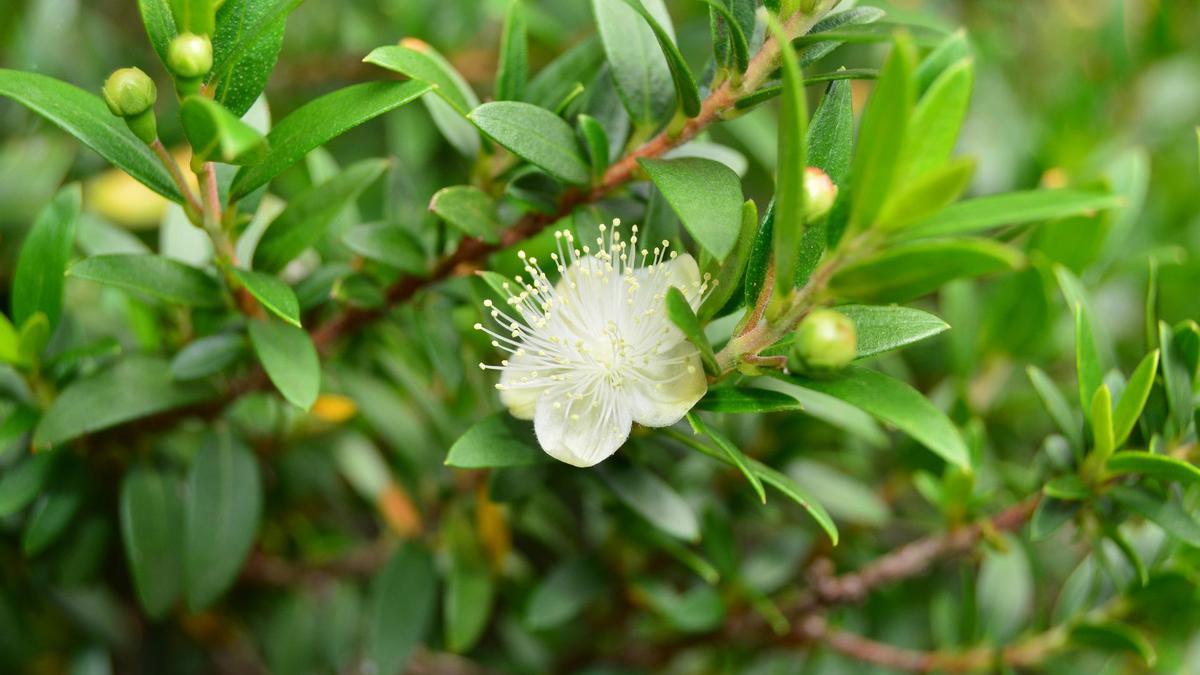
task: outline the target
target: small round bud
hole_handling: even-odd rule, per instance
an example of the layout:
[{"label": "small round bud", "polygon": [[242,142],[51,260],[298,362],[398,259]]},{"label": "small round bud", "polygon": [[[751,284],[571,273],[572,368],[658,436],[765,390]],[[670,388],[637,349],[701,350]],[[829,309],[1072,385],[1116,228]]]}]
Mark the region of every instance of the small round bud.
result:
[{"label": "small round bud", "polygon": [[806,167],[804,183],[805,194],[805,222],[814,222],[824,217],[832,207],[838,192],[838,188],[824,171],[815,167]]},{"label": "small round bud", "polygon": [[141,70],[135,67],[117,69],[107,79],[102,90],[102,95],[112,114],[122,117],[137,116],[151,109],[156,101],[156,87],[152,79]]},{"label": "small round bud", "polygon": [[813,375],[830,374],[847,366],[857,356],[856,331],[853,321],[842,313],[829,309],[819,309],[808,315],[800,324],[795,333],[792,351],[793,360],[800,370]]},{"label": "small round bud", "polygon": [[173,74],[180,78],[191,80],[199,78],[207,74],[212,67],[213,58],[211,42],[208,36],[183,33],[174,38],[169,45],[167,55],[167,66]]}]

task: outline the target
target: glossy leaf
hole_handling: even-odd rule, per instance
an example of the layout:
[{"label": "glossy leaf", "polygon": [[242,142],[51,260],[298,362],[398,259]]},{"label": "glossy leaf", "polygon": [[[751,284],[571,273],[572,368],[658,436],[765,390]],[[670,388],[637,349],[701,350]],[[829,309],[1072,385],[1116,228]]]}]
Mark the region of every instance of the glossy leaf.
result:
[{"label": "glossy leaf", "polygon": [[259,527],[263,506],[261,478],[257,461],[251,451],[238,440],[224,433],[210,435],[192,461],[185,490],[183,541],[183,588],[188,608],[194,612],[209,607],[231,586],[250,551]]},{"label": "glossy leaf", "polygon": [[842,79],[830,84],[815,112],[808,133],[808,164],[824,171],[839,188],[845,187],[849,173],[853,153],[854,121],[850,84]]},{"label": "glossy leaf", "polygon": [[971,199],[949,206],[938,213],[905,229],[903,237],[925,237],[970,234],[1006,225],[1014,225],[1087,214],[1120,206],[1122,202],[1120,198],[1106,193],[1063,189],[1065,190],[1036,190],[1009,193]]},{"label": "glossy leaf", "polygon": [[478,128],[498,144],[564,182],[583,185],[589,182],[591,173],[588,164],[579,151],[574,132],[568,124],[552,112],[527,103],[511,101],[498,101],[481,105],[468,115]]},{"label": "glossy leaf", "polygon": [[203,96],[195,95],[186,98],[181,105],[180,118],[186,136],[198,161],[214,161],[228,164],[251,165],[262,161],[267,151],[265,139],[254,129],[219,104]]},{"label": "glossy leaf", "polygon": [[352,128],[414,100],[430,90],[430,85],[420,82],[370,82],[348,86],[325,95],[302,106],[276,123],[267,137],[269,150],[264,160],[255,166],[242,168],[236,175],[230,189],[231,196],[236,199],[246,195],[263,185],[306,155],[310,151]]},{"label": "glossy leaf", "polygon": [[64,273],[73,250],[76,227],[81,207],[81,191],[78,184],[72,184],[59,191],[51,202],[39,213],[21,246],[12,280],[12,317],[17,326],[23,326],[34,314],[41,313],[47,318],[50,330],[57,325],[63,306]]},{"label": "glossy leaf", "polygon": [[513,418],[506,412],[498,412],[476,423],[454,442],[448,453],[445,461],[447,465],[459,468],[489,468],[533,465],[547,461],[548,457],[538,446],[530,425]]},{"label": "glossy leaf", "polygon": [[761,481],[758,476],[748,465],[748,459],[736,445],[722,433],[708,425],[697,415],[693,413],[688,413],[687,418],[695,434],[705,436],[712,440],[729,459],[732,464],[747,478],[762,504],[766,502],[765,492]]},{"label": "glossy leaf", "polygon": [[1124,451],[1116,453],[1109,458],[1105,466],[1111,474],[1135,474],[1148,476],[1166,481],[1175,481],[1189,485],[1200,482],[1200,469],[1186,461],[1167,456],[1141,451]]},{"label": "glossy leaf", "polygon": [[276,277],[263,273],[235,268],[233,274],[255,299],[271,312],[288,323],[300,328],[300,306],[295,294],[291,287]]},{"label": "glossy leaf", "polygon": [[176,25],[181,32],[189,32],[204,35],[212,34],[215,25],[214,20],[214,3],[210,0],[170,0],[170,6]]},{"label": "glossy leaf", "polygon": [[271,381],[287,401],[306,411],[316,402],[320,387],[321,376],[319,359],[311,338],[305,331],[292,324],[274,320],[260,321],[249,321],[248,328],[251,343],[258,358]]},{"label": "glossy leaf", "polygon": [[427,273],[428,263],[425,254],[420,245],[409,232],[398,225],[386,223],[372,223],[354,227],[344,234],[341,241],[351,250],[368,259],[375,260],[394,267],[408,274],[421,275]]},{"label": "glossy leaf", "polygon": [[490,243],[499,242],[499,234],[503,227],[499,220],[494,200],[486,193],[473,186],[461,185],[444,188],[435,193],[429,204],[429,209],[451,225],[468,235]]},{"label": "glossy leaf", "polygon": [[213,66],[207,78],[210,87],[216,82],[215,100],[239,117],[245,114],[262,92],[273,69],[282,46],[286,17],[304,0],[224,0],[216,13],[216,29],[212,32]]},{"label": "glossy leaf", "polygon": [[1125,443],[1141,415],[1152,389],[1159,362],[1159,351],[1155,350],[1143,358],[1130,377],[1118,401],[1113,415],[1114,441],[1115,447],[1119,448]]},{"label": "glossy leaf", "polygon": [[781,48],[781,69],[783,86],[777,142],[777,178],[775,212],[772,234],[772,248],[776,282],[774,288],[776,296],[781,297],[789,293],[799,264],[801,238],[806,229],[805,174],[808,163],[808,116],[803,77],[795,50],[789,42],[782,26],[773,20],[769,24],[770,30]]},{"label": "glossy leaf", "polygon": [[668,318],[699,351],[707,369],[715,372],[717,367],[711,346],[700,322],[682,291],[675,287],[670,287],[667,292],[665,302]]},{"label": "glossy leaf", "polygon": [[796,399],[784,393],[766,389],[728,386],[711,388],[695,406],[701,410],[722,413],[763,413],[800,410],[802,406]]},{"label": "glossy leaf", "polygon": [[1112,404],[1111,393],[1107,385],[1102,385],[1096,389],[1091,401],[1089,418],[1092,430],[1093,452],[1097,457],[1100,464],[1104,463],[1114,450],[1114,436],[1112,420]]},{"label": "glossy leaf", "polygon": [[182,534],[184,521],[182,496],[179,485],[169,475],[146,466],[137,466],[126,473],[121,482],[119,500],[120,526],[125,555],[139,603],[149,616],[156,619],[164,616],[179,595],[182,575]]},{"label": "glossy leaf", "polygon": [[1124,623],[1112,622],[1101,623],[1091,622],[1083,622],[1072,625],[1069,634],[1069,641],[1075,646],[1095,648],[1105,652],[1128,652],[1140,657],[1146,666],[1153,667],[1157,658],[1156,650],[1147,638],[1136,629]]},{"label": "glossy leaf", "polygon": [[689,504],[668,484],[646,469],[636,465],[611,462],[596,467],[596,473],[621,501],[647,521],[666,533],[683,540],[694,541],[699,538],[699,523],[696,515]]},{"label": "glossy leaf", "polygon": [[930,293],[953,279],[976,276],[1014,269],[1024,261],[1018,249],[994,241],[981,239],[954,239],[916,242],[893,246],[871,258],[842,267],[832,278],[831,287],[842,297],[880,302],[906,301]]},{"label": "glossy leaf", "polygon": [[156,192],[176,202],[182,202],[182,198],[168,173],[151,150],[130,131],[122,119],[113,116],[101,98],[67,83],[40,74],[0,69],[0,96],[6,96],[29,108],[79,140],[104,158]]},{"label": "glossy leaf", "polygon": [[609,159],[610,149],[607,134],[602,124],[590,115],[582,114],[578,116],[578,128],[585,147],[592,170],[593,179],[599,180],[607,169],[609,165]]},{"label": "glossy leaf", "polygon": [[914,107],[901,163],[900,179],[917,177],[940,166],[948,159],[956,144],[970,101],[974,78],[973,62],[969,59],[963,59],[944,70],[921,97]]},{"label": "glossy leaf", "polygon": [[832,39],[841,27],[870,24],[876,22],[885,16],[885,11],[875,7],[852,7],[846,10],[834,13],[823,18],[814,25],[807,35],[808,44],[804,45],[800,53],[801,65],[805,66],[814,63],[844,44],[846,40]]},{"label": "glossy leaf", "polygon": [[169,0],[138,0],[138,6],[150,43],[161,61],[165,64],[167,60],[167,49],[170,42],[177,33],[177,27],[171,11]]},{"label": "glossy leaf", "polygon": [[87,258],[70,267],[67,272],[68,276],[112,286],[171,303],[195,307],[217,308],[225,305],[225,296],[220,284],[216,279],[203,271],[172,259],[154,255],[112,254]]},{"label": "glossy leaf", "polygon": [[495,88],[497,100],[523,100],[528,74],[527,34],[525,11],[523,0],[509,0],[502,31],[500,47],[500,61],[497,68]]},{"label": "glossy leaf", "polygon": [[170,364],[171,375],[174,379],[183,381],[201,379],[218,373],[237,362],[247,352],[245,336],[239,334],[225,333],[200,338],[185,346],[176,353]]},{"label": "glossy leaf", "polygon": [[665,198],[684,226],[702,247],[718,260],[724,260],[734,248],[739,238],[743,200],[740,180],[735,172],[719,162],[701,158],[687,157],[672,160],[640,159],[639,164],[647,173]]},{"label": "glossy leaf", "polygon": [[857,358],[860,359],[901,348],[932,337],[950,329],[948,324],[936,316],[918,309],[896,306],[846,305],[835,308],[854,322],[857,339]]},{"label": "glossy leaf", "polygon": [[[676,106],[671,69],[652,29],[625,0],[592,0],[592,8],[604,49],[620,99],[636,124],[645,127],[654,126],[668,116]],[[649,4],[644,6],[660,20],[660,25],[670,26],[669,17],[661,0],[649,0]]]},{"label": "glossy leaf", "polygon": [[755,16],[756,0],[733,0],[732,9],[726,4],[726,0],[700,0],[710,7],[710,25],[712,26],[715,55],[719,63],[740,73],[745,71],[750,61],[747,31],[753,33],[756,20]]},{"label": "glossy leaf", "polygon": [[[656,14],[649,11],[643,3],[646,0],[623,0],[641,16],[650,27],[666,60],[675,89],[676,98],[683,113],[688,117],[695,117],[700,113],[701,104],[698,87],[685,59],[675,44],[673,32],[663,26],[670,25],[669,16],[665,16],[665,6]],[[658,0],[649,0],[653,3]]]}]

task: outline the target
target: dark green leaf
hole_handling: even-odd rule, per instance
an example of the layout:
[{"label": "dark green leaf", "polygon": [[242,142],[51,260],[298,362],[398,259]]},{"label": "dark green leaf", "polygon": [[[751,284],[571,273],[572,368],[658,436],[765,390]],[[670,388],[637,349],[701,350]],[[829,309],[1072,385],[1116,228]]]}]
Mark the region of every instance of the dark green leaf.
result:
[{"label": "dark green leaf", "polygon": [[6,518],[27,506],[43,491],[53,473],[55,454],[43,451],[24,457],[18,462],[5,468],[0,478],[0,518]]},{"label": "dark green leaf", "polygon": [[627,463],[609,462],[595,468],[596,473],[621,501],[646,520],[664,532],[680,539],[694,542],[699,536],[699,523],[696,515],[687,502],[669,485],[657,476],[640,466]]},{"label": "dark green leaf", "polygon": [[710,7],[710,24],[713,30],[715,57],[724,66],[734,68],[737,73],[745,72],[749,62],[749,49],[746,31],[754,33],[756,0],[734,0],[733,10],[726,6],[726,0],[700,0]]},{"label": "dark green leaf", "polygon": [[686,633],[703,633],[718,627],[725,616],[726,606],[719,593],[711,585],[698,585],[683,593],[678,593],[665,583],[657,581],[643,581],[637,585],[636,589],[651,609],[660,614],[675,630]]},{"label": "dark green leaf", "polygon": [[64,82],[39,74],[0,69],[0,96],[7,96],[44,117],[94,150],[104,158],[156,192],[177,202],[182,202],[182,198],[168,173],[151,150],[130,131],[123,120],[112,115],[105,103],[99,97]]},{"label": "dark green leaf", "polygon": [[702,359],[708,369],[714,372],[718,370],[711,346],[698,319],[683,292],[675,287],[670,287],[667,293],[665,301],[668,318],[699,351]]},{"label": "dark green leaf", "polygon": [[1104,193],[1073,190],[1033,190],[976,198],[953,204],[934,215],[905,229],[903,233],[904,237],[925,237],[968,234],[1006,225],[1012,225],[1087,214],[1120,206],[1122,202],[1120,197]]},{"label": "dark green leaf", "polygon": [[1076,474],[1067,474],[1051,480],[1046,483],[1043,490],[1046,495],[1060,500],[1077,501],[1090,498],[1092,494],[1090,487]]},{"label": "dark green leaf", "polygon": [[1161,368],[1165,391],[1171,417],[1174,423],[1174,434],[1181,437],[1185,434],[1192,420],[1193,404],[1193,391],[1192,374],[1184,356],[1176,343],[1174,333],[1165,322],[1160,321],[1158,325],[1159,331],[1159,344],[1161,352]]},{"label": "dark green leaf", "polygon": [[638,159],[639,165],[646,171],[688,231],[704,249],[719,261],[724,260],[734,248],[739,239],[743,200],[740,180],[734,171],[718,161],[693,157],[686,157],[672,160]]},{"label": "dark green leaf", "polygon": [[857,355],[859,359],[897,349],[921,341],[950,329],[949,325],[933,314],[907,307],[893,306],[844,305],[835,308],[854,322],[857,338]]},{"label": "dark green leaf", "polygon": [[1031,518],[1030,535],[1034,541],[1040,541],[1049,537],[1073,518],[1080,509],[1079,501],[1065,501],[1048,496],[1040,501]]},{"label": "dark green leaf", "polygon": [[796,399],[781,392],[765,389],[724,386],[710,389],[697,405],[697,409],[723,413],[762,413],[799,410],[803,408]]},{"label": "dark green leaf", "polygon": [[169,258],[154,255],[112,254],[87,258],[70,267],[66,274],[70,276],[120,288],[172,303],[188,306],[212,308],[225,306],[225,296],[218,281],[203,271]]},{"label": "dark green leaf", "polygon": [[[641,127],[654,127],[670,114],[676,105],[672,91],[672,70],[659,46],[654,31],[625,0],[592,0],[593,12],[604,49],[620,99],[633,120]],[[668,27],[671,23],[661,0],[651,0],[647,8]]]},{"label": "dark green leaf", "polygon": [[791,462],[787,467],[788,475],[799,485],[803,487],[828,510],[832,517],[852,524],[878,528],[887,524],[891,517],[890,509],[884,499],[878,495],[873,487],[829,465],[812,460],[802,459]]},{"label": "dark green leaf", "polygon": [[271,312],[280,318],[296,327],[300,327],[300,307],[295,294],[291,287],[274,276],[258,272],[234,268],[233,274],[252,296]]},{"label": "dark green leaf", "polygon": [[282,45],[286,18],[303,0],[225,0],[216,14],[216,28],[212,35],[213,53],[213,66],[207,78],[209,85],[217,83],[215,99],[238,117],[244,115],[261,93],[274,67]]},{"label": "dark green leaf", "polygon": [[709,426],[697,414],[689,412],[687,418],[695,434],[707,436],[724,452],[731,462],[747,479],[762,503],[766,502],[765,492],[761,481],[755,472],[748,466],[748,459],[736,445],[723,434]]},{"label": "dark green leaf", "polygon": [[139,10],[150,42],[160,60],[165,64],[167,60],[167,49],[170,42],[178,33],[168,0],[138,0]]},{"label": "dark green leaf", "polygon": [[449,650],[458,653],[469,651],[479,639],[491,613],[495,591],[495,585],[485,560],[478,557],[478,552],[463,553],[455,551],[446,584],[444,612],[446,643]]},{"label": "dark green leaf", "polygon": [[610,149],[606,131],[601,123],[590,115],[580,114],[577,119],[579,131],[588,155],[594,179],[599,180],[607,169],[609,165],[609,157]]},{"label": "dark green leaf", "polygon": [[532,630],[543,630],[556,627],[576,617],[605,588],[605,579],[592,561],[585,558],[577,558],[560,564],[552,570],[533,592],[525,613],[525,622]]},{"label": "dark green leaf", "polygon": [[781,48],[781,69],[783,86],[777,143],[777,179],[772,246],[776,282],[774,288],[775,294],[780,298],[791,292],[801,254],[801,238],[806,228],[805,176],[808,159],[808,119],[806,97],[802,74],[796,53],[780,24],[772,19],[768,26]]},{"label": "dark green leaf", "polygon": [[424,82],[368,82],[349,86],[327,94],[304,105],[279,121],[267,136],[268,154],[262,162],[252,167],[243,167],[234,178],[230,191],[232,198],[243,197],[266,183],[314,149],[352,128],[414,100],[432,88]]},{"label": "dark green leaf", "polygon": [[548,64],[530,80],[527,89],[527,100],[543,108],[552,109],[561,101],[568,96],[570,91],[578,84],[591,81],[604,60],[604,52],[597,37],[593,35],[577,43]]},{"label": "dark green leaf", "polygon": [[78,471],[72,471],[65,475],[56,476],[34,504],[26,521],[21,541],[22,552],[28,557],[36,556],[60,538],[81,506],[84,495],[84,486]]},{"label": "dark green leaf", "polygon": [[[645,7],[642,0],[625,0],[626,4],[641,16],[650,27],[666,60],[675,89],[676,96],[683,113],[688,117],[694,117],[699,114],[701,106],[698,87],[686,61],[675,44],[673,32],[666,29],[663,24],[670,25],[669,16],[666,16],[665,6],[659,6],[657,16]],[[659,0],[650,0],[653,4]]]},{"label": "dark green leaf", "polygon": [[248,329],[253,348],[269,378],[286,400],[304,410],[310,410],[319,393],[321,376],[319,359],[311,338],[305,331],[291,324],[273,320],[249,322]]},{"label": "dark green leaf", "polygon": [[587,163],[580,153],[573,130],[566,122],[552,112],[531,104],[512,101],[499,101],[482,104],[467,116],[489,137],[510,151],[564,182],[582,185],[589,183],[591,172]]},{"label": "dark green leaf", "polygon": [[1115,622],[1098,623],[1092,622],[1074,624],[1070,630],[1070,640],[1073,645],[1078,646],[1095,648],[1105,652],[1129,652],[1141,658],[1146,665],[1152,667],[1157,659],[1156,651],[1148,639],[1140,632],[1127,624]]},{"label": "dark green leaf", "polygon": [[170,371],[173,378],[184,381],[199,379],[218,373],[239,360],[246,353],[246,342],[243,335],[230,333],[224,333],[198,339],[190,343],[177,352],[170,364]]},{"label": "dark green leaf", "polygon": [[1121,451],[1111,456],[1106,463],[1106,469],[1112,474],[1133,474],[1144,475],[1166,481],[1176,481],[1189,485],[1200,481],[1200,469],[1185,461],[1168,456],[1141,451]]},{"label": "dark green leaf", "polygon": [[59,191],[51,202],[39,214],[22,244],[13,275],[12,300],[12,317],[17,326],[23,326],[28,319],[39,312],[46,316],[51,330],[57,325],[63,306],[64,273],[73,249],[76,226],[81,207],[81,191],[78,184],[72,184]]},{"label": "dark green leaf", "polygon": [[804,387],[839,399],[861,409],[879,419],[895,426],[952,464],[965,468],[971,467],[967,448],[958,430],[946,416],[917,391],[908,385],[874,370],[851,364],[840,376],[826,380],[809,379],[793,376],[784,379]]},{"label": "dark green leaf", "polygon": [[1200,525],[1193,516],[1171,497],[1165,498],[1142,488],[1119,485],[1108,491],[1114,500],[1124,508],[1158,525],[1171,536],[1181,540],[1193,547],[1200,547]]},{"label": "dark green leaf", "polygon": [[[875,69],[864,68],[848,69],[843,67],[838,70],[824,73],[806,75],[803,81],[806,86],[823,83],[834,83],[846,80],[877,79],[879,72]],[[769,84],[752,93],[741,97],[736,100],[734,106],[736,110],[747,110],[776,97],[782,93],[783,88],[782,84]],[[815,135],[810,124],[810,144],[814,142]],[[847,162],[851,159],[847,155]]]},{"label": "dark green leaf", "polygon": [[321,240],[331,222],[388,168],[389,162],[383,159],[368,159],[353,164],[328,180],[313,187],[290,201],[285,209],[269,224],[254,252],[254,269],[275,274],[298,255]]},{"label": "dark green leaf", "polygon": [[151,618],[162,618],[178,596],[181,582],[182,566],[180,555],[182,548],[183,504],[179,486],[171,476],[146,466],[138,466],[127,472],[122,480],[120,491],[120,524],[126,559],[140,605]]},{"label": "dark green leaf", "polygon": [[240,165],[252,165],[262,161],[268,151],[265,139],[254,129],[219,104],[201,95],[194,95],[186,98],[180,106],[180,119],[186,136],[198,161],[210,161]]},{"label": "dark green leaf", "polygon": [[445,463],[458,468],[485,468],[533,465],[547,461],[548,457],[539,448],[528,423],[517,420],[503,411],[492,415],[475,424],[462,435],[450,448]]},{"label": "dark green leaf", "polygon": [[525,10],[522,0],[509,0],[501,37],[500,52],[500,60],[497,67],[495,88],[497,100],[523,100],[528,76],[527,32]]},{"label": "dark green leaf", "polygon": [[708,292],[697,312],[698,316],[704,319],[709,319],[727,307],[736,292],[740,290],[743,274],[747,267],[758,227],[758,210],[753,200],[748,200],[742,204],[741,226],[738,239],[733,251],[719,267],[711,282]]},{"label": "dark green leaf", "polygon": [[432,557],[417,541],[409,541],[402,545],[372,583],[370,608],[366,631],[365,650],[369,667],[381,675],[400,675],[417,644],[424,639],[432,623],[435,607],[437,577]]},{"label": "dark green leaf", "polygon": [[1081,429],[1081,422],[1070,405],[1054,383],[1046,373],[1035,366],[1028,366],[1026,372],[1038,396],[1052,419],[1061,431],[1076,447],[1081,447],[1083,441]]},{"label": "dark green leaf", "polygon": [[464,185],[443,188],[434,194],[430,202],[429,209],[451,225],[468,235],[490,243],[499,242],[499,234],[503,227],[499,220],[494,200],[486,193],[476,187]]},{"label": "dark green leaf", "polygon": [[183,542],[183,586],[188,608],[194,612],[207,608],[231,586],[250,551],[258,530],[263,506],[261,479],[257,461],[252,452],[238,440],[225,432],[209,436],[192,461],[185,491]]},{"label": "dark green leaf", "polygon": [[[839,27],[874,23],[885,16],[885,11],[875,7],[853,7],[847,10],[829,15],[817,22],[807,34],[813,39],[800,53],[801,65],[806,66],[814,63],[844,44],[843,40],[827,40]],[[822,32],[827,35],[821,36]]]},{"label": "dark green leaf", "polygon": [[831,84],[814,113],[808,133],[808,164],[824,171],[839,188],[844,187],[848,176],[853,152],[854,122],[850,84],[842,79]]},{"label": "dark green leaf", "polygon": [[136,419],[199,402],[214,396],[216,392],[209,386],[199,383],[178,383],[172,380],[168,363],[161,359],[145,356],[133,356],[119,362],[113,367],[74,382],[64,389],[46,411],[35,430],[33,441],[36,447],[52,447],[80,436]]},{"label": "dark green leaf", "polygon": [[428,270],[427,258],[418,241],[408,232],[397,224],[381,223],[372,223],[354,227],[344,234],[342,240],[349,249],[362,256],[397,268],[403,272],[414,275],[424,275]]},{"label": "dark green leaf", "polygon": [[842,267],[833,277],[831,287],[842,297],[880,302],[894,302],[910,300],[936,290],[947,282],[957,278],[983,275],[1017,268],[1024,261],[1021,252],[1007,245],[984,239],[955,239],[951,240],[932,240],[892,246],[871,258]]}]

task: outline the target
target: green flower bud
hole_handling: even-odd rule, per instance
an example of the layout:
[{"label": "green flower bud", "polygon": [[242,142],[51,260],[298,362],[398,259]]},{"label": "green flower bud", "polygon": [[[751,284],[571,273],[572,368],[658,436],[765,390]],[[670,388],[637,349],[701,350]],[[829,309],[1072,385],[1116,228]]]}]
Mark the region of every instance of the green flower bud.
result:
[{"label": "green flower bud", "polygon": [[809,314],[800,324],[795,333],[792,351],[793,360],[796,367],[804,372],[815,375],[831,374],[847,366],[857,356],[856,331],[853,321],[845,315],[830,309],[819,309]]},{"label": "green flower bud", "polygon": [[123,117],[129,127],[139,139],[148,144],[157,138],[156,120],[154,110],[157,92],[153,80],[138,68],[132,67],[115,70],[106,81],[102,91],[103,97],[109,109],[114,115]]},{"label": "green flower bud", "polygon": [[827,214],[834,204],[838,191],[837,187],[826,173],[817,167],[806,167],[804,187],[806,193],[805,204],[805,222],[814,222],[819,220]]},{"label": "green flower bud", "polygon": [[211,41],[208,36],[183,33],[174,38],[169,45],[167,56],[167,66],[176,77],[178,91],[184,96],[196,93],[199,87],[201,79],[211,70],[213,58]]}]

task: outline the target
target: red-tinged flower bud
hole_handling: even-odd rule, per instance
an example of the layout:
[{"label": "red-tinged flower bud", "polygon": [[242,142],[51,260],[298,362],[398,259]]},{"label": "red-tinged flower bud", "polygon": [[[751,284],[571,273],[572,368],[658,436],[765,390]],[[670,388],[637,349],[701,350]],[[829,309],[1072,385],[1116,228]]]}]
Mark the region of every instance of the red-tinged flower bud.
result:
[{"label": "red-tinged flower bud", "polygon": [[807,167],[805,173],[804,188],[806,193],[805,206],[805,220],[810,223],[820,220],[830,211],[837,197],[838,188],[824,171],[815,167]]}]

